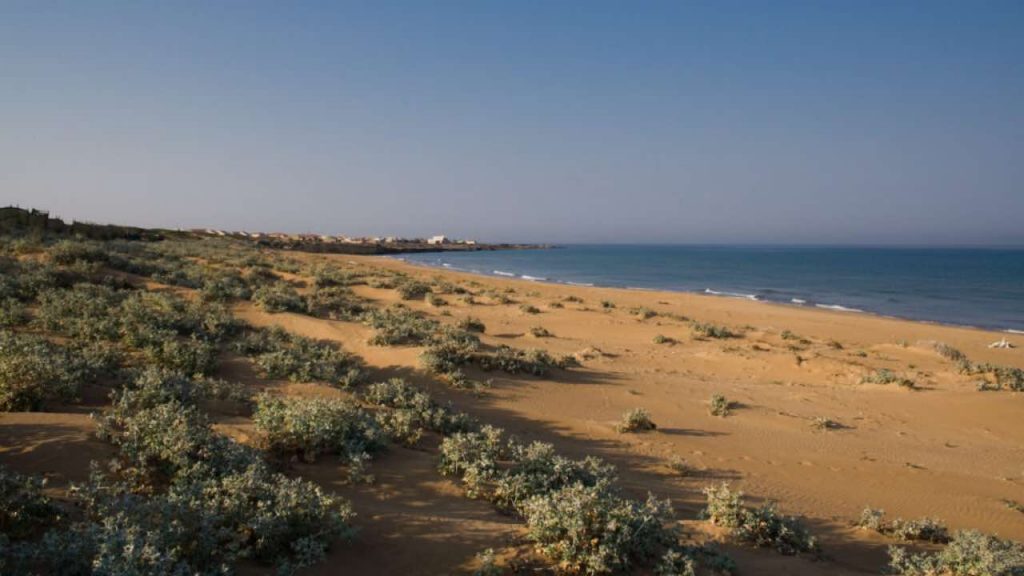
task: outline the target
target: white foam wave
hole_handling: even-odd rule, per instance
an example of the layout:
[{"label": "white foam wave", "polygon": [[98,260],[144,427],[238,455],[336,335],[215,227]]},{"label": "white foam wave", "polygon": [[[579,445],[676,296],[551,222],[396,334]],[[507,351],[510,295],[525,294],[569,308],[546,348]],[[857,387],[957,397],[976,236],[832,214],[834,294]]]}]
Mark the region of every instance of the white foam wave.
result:
[{"label": "white foam wave", "polygon": [[758,301],[758,296],[753,294],[748,294],[713,290],[709,288],[705,288],[705,293],[711,295],[746,299],[754,301]]},{"label": "white foam wave", "polygon": [[584,287],[593,287],[594,285],[593,283],[579,282],[567,281],[566,283],[570,285]]},{"label": "white foam wave", "polygon": [[528,275],[522,275],[521,278],[525,280],[534,281],[546,281],[547,279],[548,278],[540,277],[536,277]]},{"label": "white foam wave", "polygon": [[854,308],[850,308],[839,305],[821,304],[814,305],[819,308],[831,310],[835,311],[850,312],[863,312],[863,310],[858,309]]},{"label": "white foam wave", "polygon": [[1005,332],[1013,334],[1019,334],[1024,335],[1024,330],[1010,329],[1006,329]]},{"label": "white foam wave", "polygon": [[492,270],[493,274],[500,276],[509,277],[516,277],[516,274],[508,272],[497,270]]},{"label": "white foam wave", "polygon": [[796,298],[792,298],[791,301],[792,303],[802,305],[807,303],[807,301],[803,299]]}]

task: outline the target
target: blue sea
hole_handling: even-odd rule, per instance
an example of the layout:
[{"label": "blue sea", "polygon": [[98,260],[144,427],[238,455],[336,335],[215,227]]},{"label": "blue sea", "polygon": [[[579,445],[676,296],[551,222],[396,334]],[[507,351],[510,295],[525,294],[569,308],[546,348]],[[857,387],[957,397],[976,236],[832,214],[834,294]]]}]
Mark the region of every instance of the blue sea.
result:
[{"label": "blue sea", "polygon": [[570,284],[684,291],[853,312],[865,312],[901,318],[1024,332],[1024,249],[926,248],[780,247],[645,245],[567,245],[555,249],[405,254],[400,258],[410,262],[482,274]]}]

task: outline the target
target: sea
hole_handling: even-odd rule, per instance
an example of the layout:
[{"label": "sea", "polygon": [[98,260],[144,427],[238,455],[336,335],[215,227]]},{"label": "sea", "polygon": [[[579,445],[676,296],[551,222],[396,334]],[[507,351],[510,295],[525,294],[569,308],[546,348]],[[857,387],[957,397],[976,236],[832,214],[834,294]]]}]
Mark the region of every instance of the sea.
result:
[{"label": "sea", "polygon": [[937,248],[643,245],[590,245],[564,245],[550,249],[402,254],[396,258],[419,264],[486,275],[574,285],[681,291],[853,313],[867,313],[907,319],[998,330],[1024,334],[1024,248]]}]

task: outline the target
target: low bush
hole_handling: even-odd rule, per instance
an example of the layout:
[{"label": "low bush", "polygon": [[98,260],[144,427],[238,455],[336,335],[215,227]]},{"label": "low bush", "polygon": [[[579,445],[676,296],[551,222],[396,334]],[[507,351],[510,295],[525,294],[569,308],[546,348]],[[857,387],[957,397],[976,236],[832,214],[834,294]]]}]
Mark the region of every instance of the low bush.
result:
[{"label": "low bush", "polygon": [[426,318],[402,306],[393,306],[382,310],[371,311],[366,317],[366,323],[376,331],[370,340],[371,344],[381,346],[408,345],[419,345],[427,343],[439,327],[438,322]]},{"label": "low bush", "polygon": [[520,309],[523,313],[532,315],[541,313],[540,309],[533,305],[529,304],[521,304]]},{"label": "low bush", "polygon": [[472,427],[472,422],[468,415],[439,405],[426,393],[419,390],[400,379],[392,379],[387,381],[369,385],[363,395],[363,399],[368,403],[386,409],[377,415],[377,420],[391,437],[407,445],[415,444],[422,434],[424,428],[444,435],[469,431]]},{"label": "low bush", "polygon": [[409,279],[397,284],[396,288],[400,296],[404,300],[422,300],[431,290],[431,285],[418,281]]},{"label": "low bush", "polygon": [[99,263],[108,261],[108,255],[102,244],[90,242],[70,240],[62,240],[51,246],[47,251],[47,256],[53,263],[66,266],[81,263]]},{"label": "low bush", "polygon": [[258,398],[253,418],[256,431],[260,434],[267,449],[281,457],[298,456],[307,462],[315,462],[320,455],[327,454],[337,455],[347,462],[353,477],[358,477],[363,471],[364,464],[372,454],[383,449],[387,441],[386,435],[372,415],[352,401],[329,399],[286,398],[263,395]]},{"label": "low bush", "polygon": [[615,468],[592,456],[581,460],[572,460],[556,454],[553,444],[534,442],[525,446],[511,441],[508,446],[507,458],[512,462],[495,481],[490,499],[501,509],[525,516],[525,507],[530,498],[551,493],[572,485],[591,487],[601,490],[609,487],[615,478]]},{"label": "low bush", "polygon": [[356,296],[349,288],[339,285],[319,287],[305,297],[305,310],[309,315],[337,320],[352,321],[359,320],[369,308],[364,301]]},{"label": "low bush", "polygon": [[944,543],[949,541],[949,533],[945,524],[938,520],[926,517],[916,520],[905,520],[898,518],[890,522],[884,521],[884,511],[868,507],[862,512],[858,525],[862,528],[869,529],[879,533],[887,535],[902,541],[921,541],[935,543]]},{"label": "low bush", "polygon": [[675,338],[669,337],[661,334],[657,334],[653,339],[654,344],[675,344],[676,342]]},{"label": "low bush", "polygon": [[70,402],[77,398],[80,384],[93,381],[111,367],[107,363],[111,358],[100,358],[94,355],[86,356],[80,348],[59,346],[37,336],[16,333],[0,328],[0,411],[39,411],[47,402]]},{"label": "low bush", "polygon": [[23,303],[17,299],[12,297],[0,298],[0,327],[12,327],[27,324],[30,318],[27,309]]},{"label": "low bush", "polygon": [[[11,539],[22,539],[37,535],[58,521],[62,510],[41,492],[46,483],[38,478],[19,474],[0,464],[0,537],[5,536]],[[0,561],[0,570],[3,567]]]},{"label": "low bush", "polygon": [[512,374],[526,373],[536,376],[546,376],[553,368],[562,367],[560,363],[550,356],[546,351],[538,349],[520,350],[505,346],[499,346],[493,354],[477,356],[476,360],[481,368],[488,371],[497,369]]},{"label": "low bush", "polygon": [[978,364],[965,360],[959,363],[959,369],[961,373],[971,375],[982,375],[987,377],[985,389],[1000,390],[1006,389],[1019,392],[1024,391],[1024,369],[1008,366],[1003,366],[986,363]]},{"label": "low bush", "polygon": [[535,542],[539,550],[569,572],[593,575],[624,572],[638,564],[648,563],[659,557],[677,541],[676,533],[664,526],[671,509],[669,501],[660,501],[650,497],[643,503],[609,495],[599,487],[574,484],[546,494],[535,496],[525,504],[525,516],[527,524],[527,537]]},{"label": "low bush", "polygon": [[485,333],[486,327],[484,323],[476,317],[468,316],[463,318],[458,322],[457,327],[462,330],[481,334]]},{"label": "low bush", "polygon": [[976,531],[957,531],[947,545],[940,550],[933,552],[911,553],[906,548],[890,547],[890,572],[902,576],[1018,576],[1024,573],[1024,545],[1019,543],[983,534]]},{"label": "low bush", "polygon": [[539,338],[546,338],[553,337],[553,334],[545,328],[541,326],[535,326],[530,328],[530,333],[532,337]]},{"label": "low bush", "polygon": [[957,363],[963,362],[968,360],[967,356],[959,350],[943,342],[935,342],[933,345],[934,350],[942,357]]},{"label": "low bush", "polygon": [[217,350],[212,344],[196,338],[182,339],[177,338],[172,336],[161,341],[145,347],[143,351],[146,359],[150,364],[192,376],[201,376],[210,374],[217,366]]},{"label": "low bush", "polygon": [[694,333],[703,338],[722,339],[741,338],[742,334],[727,327],[711,323],[697,322],[691,322],[691,328]]},{"label": "low bush", "polygon": [[276,282],[261,286],[252,293],[251,299],[258,308],[270,313],[289,312],[298,312],[306,310],[306,303],[293,286],[285,282]]},{"label": "low bush", "polygon": [[724,396],[720,394],[713,394],[709,402],[709,411],[711,415],[722,417],[728,416],[730,413],[734,403],[730,401]]},{"label": "low bush", "polygon": [[915,384],[912,380],[897,374],[889,369],[882,368],[862,377],[861,383],[881,384],[885,385],[892,384],[896,384],[902,387],[914,388]]},{"label": "low bush", "polygon": [[633,307],[629,309],[630,314],[637,316],[640,320],[645,320],[656,317],[658,314],[657,312],[651,309],[646,307],[641,306],[639,307]]},{"label": "low bush", "polygon": [[657,427],[651,418],[650,413],[646,410],[642,408],[636,408],[623,414],[622,418],[616,429],[621,433],[627,433],[648,431],[655,430]]},{"label": "low bush", "polygon": [[737,541],[760,547],[770,547],[785,555],[792,555],[802,553],[818,553],[819,549],[816,539],[810,535],[801,522],[795,518],[779,514],[774,504],[770,503],[756,508],[745,507],[742,492],[733,492],[726,483],[720,485],[705,488],[706,504],[702,516],[713,524],[727,529]]},{"label": "low bush", "polygon": [[282,378],[298,382],[323,382],[333,385],[348,387],[358,382],[361,376],[360,364],[356,358],[350,355],[332,342],[315,340],[291,334],[278,327],[267,329],[251,330],[236,345],[236,350],[250,357],[264,378]]}]

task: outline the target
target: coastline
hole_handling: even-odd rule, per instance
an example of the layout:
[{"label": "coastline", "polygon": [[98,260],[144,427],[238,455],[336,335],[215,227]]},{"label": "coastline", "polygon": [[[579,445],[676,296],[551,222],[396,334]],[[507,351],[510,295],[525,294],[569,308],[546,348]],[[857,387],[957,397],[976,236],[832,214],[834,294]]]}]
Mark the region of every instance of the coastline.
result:
[{"label": "coastline", "polygon": [[860,315],[882,319],[916,323],[933,326],[966,329],[1006,335],[1024,335],[1024,330],[1002,327],[996,327],[944,321],[893,314],[886,314],[874,311],[856,308],[850,308],[842,305],[803,301],[799,302],[788,302],[763,299],[757,295],[715,290],[706,287],[703,291],[683,289],[677,290],[653,287],[604,285],[597,283],[585,283],[531,276],[496,270],[489,272],[459,268],[446,263],[439,265],[405,259],[401,254],[379,255],[385,259],[403,263],[418,269],[465,274],[475,277],[519,281],[528,284],[544,284],[577,288],[596,288],[600,289],[702,296],[720,299],[753,302],[766,305],[798,310],[828,312],[846,315]]}]

